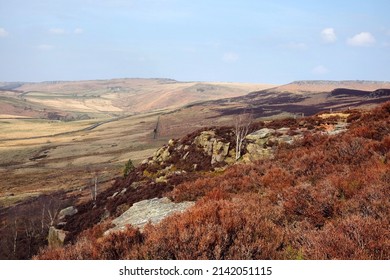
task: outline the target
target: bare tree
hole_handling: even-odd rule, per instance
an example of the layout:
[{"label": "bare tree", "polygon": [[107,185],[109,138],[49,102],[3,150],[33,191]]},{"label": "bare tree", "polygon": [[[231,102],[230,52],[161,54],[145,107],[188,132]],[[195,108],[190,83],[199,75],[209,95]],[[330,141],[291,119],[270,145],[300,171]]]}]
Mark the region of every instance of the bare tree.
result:
[{"label": "bare tree", "polygon": [[32,254],[32,248],[34,239],[37,238],[36,226],[34,222],[31,220],[25,220],[24,223],[25,235],[27,240],[28,250],[27,255],[30,257]]},{"label": "bare tree", "polygon": [[90,188],[92,199],[95,203],[96,202],[98,191],[98,174],[96,171],[94,178],[93,177],[93,182],[91,186],[90,187]]},{"label": "bare tree", "polygon": [[41,219],[41,235],[44,231],[45,227],[45,212],[46,208],[44,207],[47,205],[43,204]]},{"label": "bare tree", "polygon": [[15,217],[14,225],[15,227],[14,235],[13,244],[13,253],[15,259],[17,255],[16,254],[17,247],[18,231],[17,221]]},{"label": "bare tree", "polygon": [[88,166],[86,169],[87,171],[90,175],[92,177],[90,183],[88,183],[88,187],[90,192],[92,201],[95,203],[97,199],[98,191],[99,176],[100,172],[99,173],[98,167],[93,168],[95,167]]},{"label": "bare tree", "polygon": [[160,120],[160,116],[158,116],[157,122],[155,127],[153,131],[153,139],[157,139],[158,134],[159,132]]},{"label": "bare tree", "polygon": [[243,112],[235,117],[235,126],[234,131],[236,138],[236,148],[235,150],[236,154],[236,158],[235,156],[236,161],[241,157],[243,142],[245,138],[248,134],[249,132],[250,126],[252,123],[253,117],[252,113]]},{"label": "bare tree", "polygon": [[52,201],[50,201],[49,206],[47,209],[47,211],[49,219],[49,226],[54,226],[57,220],[57,219],[59,212],[59,205],[56,203]]}]

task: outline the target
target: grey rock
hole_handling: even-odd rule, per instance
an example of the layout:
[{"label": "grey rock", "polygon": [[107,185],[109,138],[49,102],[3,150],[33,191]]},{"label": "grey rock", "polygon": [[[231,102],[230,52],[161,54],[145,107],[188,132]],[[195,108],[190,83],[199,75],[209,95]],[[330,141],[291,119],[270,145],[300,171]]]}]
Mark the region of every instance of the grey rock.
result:
[{"label": "grey rock", "polygon": [[214,141],[213,146],[212,157],[211,164],[214,164],[218,162],[223,162],[228,154],[229,152],[230,142],[226,143],[219,141]]},{"label": "grey rock", "polygon": [[270,158],[272,157],[273,153],[271,148],[264,148],[262,147],[264,146],[253,143],[248,143],[246,147],[246,149],[247,153],[243,155],[243,161],[246,162],[251,162],[255,160]]},{"label": "grey rock", "polygon": [[203,148],[203,149],[207,154],[211,156],[212,154],[213,148],[213,144],[215,140],[215,132],[213,131],[202,131],[200,135],[195,138],[194,143],[199,147]]},{"label": "grey rock", "polygon": [[294,142],[294,138],[292,136],[284,135],[278,138],[279,143],[283,143],[292,144]]},{"label": "grey rock", "polygon": [[168,149],[165,149],[161,155],[161,161],[167,161],[169,159],[170,155],[170,153]]},{"label": "grey rock", "polygon": [[48,240],[48,244],[49,248],[54,248],[63,246],[66,236],[68,232],[64,231],[65,230],[58,229],[52,226],[49,229]]},{"label": "grey rock", "polygon": [[246,136],[246,139],[252,141],[256,141],[258,139],[263,139],[271,136],[275,131],[274,129],[264,128],[250,134]]},{"label": "grey rock", "polygon": [[148,200],[144,200],[136,203],[120,216],[113,220],[113,223],[116,226],[105,233],[106,234],[116,231],[124,230],[128,224],[141,229],[149,222],[156,224],[165,218],[175,213],[182,212],[186,210],[190,207],[194,205],[194,202],[189,202],[175,203],[165,197],[163,198],[156,198]]},{"label": "grey rock", "polygon": [[346,123],[339,123],[335,125],[333,130],[328,131],[327,133],[330,135],[337,135],[344,132],[348,130],[347,128],[348,124]]},{"label": "grey rock", "polygon": [[276,132],[282,134],[287,134],[290,130],[290,128],[288,127],[284,127],[277,129]]},{"label": "grey rock", "polygon": [[153,156],[153,160],[158,162],[162,162],[168,160],[170,156],[169,147],[165,146],[156,151]]},{"label": "grey rock", "polygon": [[70,216],[74,215],[78,212],[77,208],[73,207],[75,206],[72,206],[65,208],[60,211],[58,215],[58,219],[61,220],[63,220],[66,216]]},{"label": "grey rock", "polygon": [[211,164],[214,164],[219,162],[223,162],[229,153],[229,151],[230,143],[226,143],[221,141],[218,141],[215,137],[215,131],[209,130],[211,131],[204,131],[200,133],[200,135],[195,138],[194,142],[198,147],[202,148],[205,153],[209,156],[211,156]]}]

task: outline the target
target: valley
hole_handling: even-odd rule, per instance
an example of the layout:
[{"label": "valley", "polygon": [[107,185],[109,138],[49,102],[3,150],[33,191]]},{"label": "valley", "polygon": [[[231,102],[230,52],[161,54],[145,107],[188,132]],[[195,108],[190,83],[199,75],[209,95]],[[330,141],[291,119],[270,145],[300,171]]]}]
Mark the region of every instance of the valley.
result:
[{"label": "valley", "polygon": [[[81,205],[91,202],[91,187],[97,186],[98,193],[110,192],[113,185],[122,180],[125,163],[130,159],[137,167],[171,139],[178,139],[197,130],[215,127],[233,126],[238,115],[250,115],[253,123],[260,121],[267,123],[276,120],[290,119],[296,121],[304,117],[326,112],[330,115],[343,111],[366,110],[390,100],[390,82],[352,81],[300,81],[285,85],[198,82],[179,82],[167,79],[117,79],[107,80],[68,82],[21,83],[0,83],[0,90],[0,205],[0,216],[3,232],[10,230],[10,223],[16,223],[20,214],[38,221],[42,211],[45,222],[45,232],[50,224],[44,208],[55,200],[58,206]],[[33,205],[35,210],[28,214],[27,205]],[[147,192],[147,186],[139,192]],[[21,225],[21,230],[26,229],[26,225]]]},{"label": "valley", "polygon": [[[104,189],[112,184],[111,180],[122,174],[124,163],[130,158],[137,164],[150,155],[156,149],[168,140],[170,136],[159,133],[158,137],[154,137],[154,130],[161,115],[192,102],[220,98],[244,95],[251,91],[272,87],[273,85],[249,84],[181,82],[165,79],[119,79],[103,81],[57,82],[0,84],[0,174],[4,179],[0,185],[0,206],[6,207],[30,197],[61,190],[82,189],[89,185],[95,173],[99,174],[100,187]],[[184,135],[185,131],[181,132],[179,127],[176,135]]]}]

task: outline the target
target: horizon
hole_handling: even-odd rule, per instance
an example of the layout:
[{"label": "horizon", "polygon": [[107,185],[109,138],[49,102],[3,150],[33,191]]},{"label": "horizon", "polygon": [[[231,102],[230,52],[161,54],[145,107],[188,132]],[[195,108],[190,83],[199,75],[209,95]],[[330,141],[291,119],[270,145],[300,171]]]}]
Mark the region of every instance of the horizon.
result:
[{"label": "horizon", "polygon": [[110,0],[29,1],[23,0],[10,1],[0,0],[0,81],[34,82],[100,80],[121,79],[117,77],[136,77],[147,79],[154,77],[167,77],[179,81],[219,81],[235,83],[256,83],[285,84],[300,80],[369,81],[389,81],[387,66],[390,62],[390,20],[387,15],[390,5],[386,0],[313,2],[308,0],[290,1],[285,0],[269,1],[201,1],[192,2],[177,0]]},{"label": "horizon", "polygon": [[159,80],[166,80],[175,82],[180,83],[219,83],[256,84],[266,84],[279,86],[297,83],[305,83],[309,82],[314,83],[346,83],[350,82],[361,83],[390,83],[390,80],[362,80],[358,79],[340,80],[332,80],[314,79],[310,80],[306,79],[300,80],[295,80],[284,83],[279,84],[263,82],[258,83],[254,82],[246,82],[224,81],[188,80],[177,80],[172,78],[152,77],[120,77],[118,78],[110,78],[92,79],[70,80],[53,80],[31,81],[0,81],[0,83],[9,84],[15,84],[19,83],[24,84],[54,83],[64,83],[96,81],[124,80]]}]

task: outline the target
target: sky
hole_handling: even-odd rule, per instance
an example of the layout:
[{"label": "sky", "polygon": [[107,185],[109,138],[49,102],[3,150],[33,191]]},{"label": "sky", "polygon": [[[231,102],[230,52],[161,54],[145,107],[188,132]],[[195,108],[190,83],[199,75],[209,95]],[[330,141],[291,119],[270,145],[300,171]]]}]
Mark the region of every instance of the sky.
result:
[{"label": "sky", "polygon": [[0,0],[0,81],[14,81],[33,82],[63,80],[79,80],[125,78],[169,78],[181,81],[216,81],[284,84],[297,80],[367,80],[390,81],[390,0],[327,0],[323,1],[297,0],[151,0]]}]

